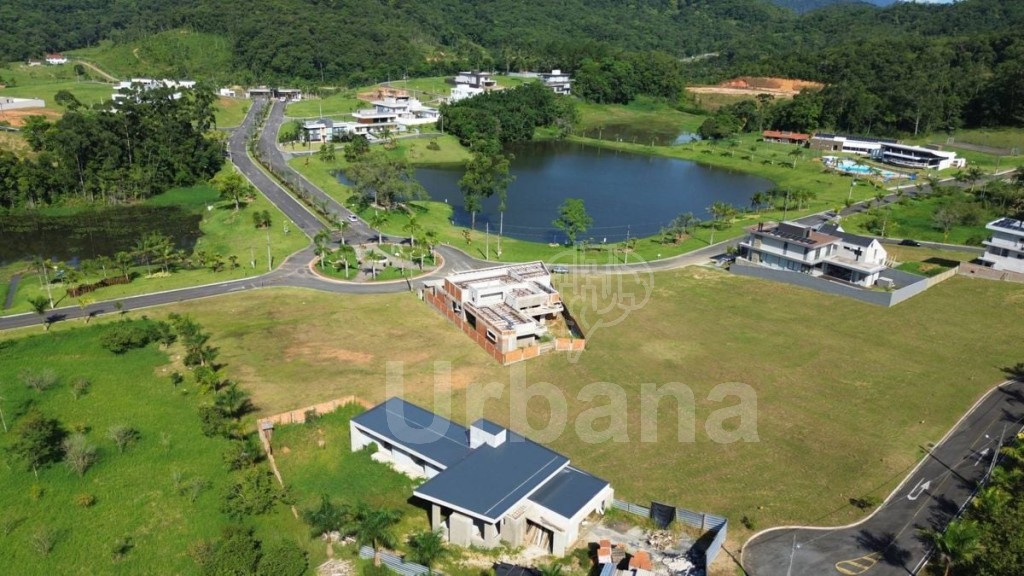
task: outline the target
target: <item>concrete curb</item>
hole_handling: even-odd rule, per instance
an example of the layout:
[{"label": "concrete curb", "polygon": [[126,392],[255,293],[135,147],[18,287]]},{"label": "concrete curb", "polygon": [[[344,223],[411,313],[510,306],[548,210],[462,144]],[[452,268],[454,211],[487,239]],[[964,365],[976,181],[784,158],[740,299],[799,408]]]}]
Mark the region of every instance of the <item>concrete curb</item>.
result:
[{"label": "concrete curb", "polygon": [[[743,567],[743,555],[747,547],[758,538],[771,532],[785,530],[808,530],[831,531],[851,528],[861,525],[872,518],[900,492],[930,456],[925,454],[883,501],[869,515],[858,521],[844,525],[827,527],[792,525],[774,527],[762,530],[752,535],[743,545],[740,552],[740,563]],[[992,395],[1005,386],[1014,383],[1014,380],[1006,380],[985,392],[954,424],[934,446],[942,445],[978,407]]]}]

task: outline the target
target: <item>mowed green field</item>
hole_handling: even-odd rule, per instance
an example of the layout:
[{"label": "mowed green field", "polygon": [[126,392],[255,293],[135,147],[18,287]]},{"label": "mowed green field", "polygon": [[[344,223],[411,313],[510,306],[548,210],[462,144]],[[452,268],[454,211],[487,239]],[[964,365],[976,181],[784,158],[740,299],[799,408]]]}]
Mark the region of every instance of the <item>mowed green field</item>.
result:
[{"label": "mowed green field", "polygon": [[[194,574],[196,566],[186,553],[190,543],[216,536],[231,520],[220,511],[222,497],[232,478],[220,457],[230,443],[222,438],[206,438],[201,432],[197,406],[203,401],[189,384],[175,389],[167,375],[182,366],[172,365],[167,353],[153,346],[117,356],[101,347],[98,340],[103,326],[76,329],[0,343],[0,400],[6,422],[13,430],[0,435],[0,484],[0,563],[5,574],[33,575],[66,574]],[[98,461],[80,478],[59,463],[39,471],[38,477],[4,451],[14,439],[14,431],[26,409],[31,406],[60,421],[66,430],[85,429],[88,442],[98,448]],[[287,538],[306,547],[306,529],[281,505],[273,514],[249,521],[268,542]],[[20,373],[51,370],[60,377],[57,386],[38,393],[22,383]],[[138,442],[121,454],[107,434],[110,426],[132,426],[141,433]],[[177,491],[176,478],[184,482],[203,478],[209,485],[193,500]],[[70,392],[72,379],[84,376],[92,383],[89,393],[75,400]],[[129,538],[134,547],[122,558],[115,559],[112,549],[121,538]],[[38,543],[45,534],[53,541],[52,552],[40,553]],[[86,508],[76,502],[79,495],[93,495],[96,504]]]},{"label": "mowed green field", "polygon": [[[466,398],[494,382],[500,398],[486,403],[486,416],[504,425],[526,413],[536,435],[586,469],[612,481],[620,498],[641,502],[654,499],[735,518],[746,515],[759,527],[789,523],[838,524],[864,515],[848,503],[851,496],[885,496],[922,456],[921,447],[938,440],[980,395],[1003,379],[1002,368],[1020,361],[1024,326],[1005,320],[1024,314],[1024,287],[956,277],[890,310],[792,287],[700,268],[657,274],[644,280],[651,293],[634,279],[614,277],[604,293],[600,278],[568,277],[562,287],[569,306],[588,332],[588,348],[575,362],[559,353],[505,369],[412,295],[344,296],[290,289],[240,294],[148,311],[152,316],[186,310],[212,330],[222,356],[266,414],[353,394],[376,403],[390,394],[385,375],[388,362],[399,362],[407,398],[432,407],[435,369],[451,376],[441,390],[452,390],[452,417],[464,423]],[[717,410],[737,404],[738,398],[709,399],[716,385],[730,382],[746,384],[756,393],[756,442],[715,443],[704,426]],[[664,400],[656,419],[657,441],[642,439],[641,385],[679,382],[691,388],[696,402],[683,410],[695,414],[694,441],[678,441],[676,407]],[[580,395],[593,382],[613,383],[623,391],[628,406],[621,412],[626,434],[592,443],[575,428],[586,421],[585,411],[608,404],[608,397]],[[549,383],[564,396],[568,426],[550,435],[543,427],[551,408],[539,397],[520,407],[510,403],[512,383]],[[606,430],[611,418],[596,418],[594,429]],[[616,296],[634,308],[613,306]]]}]

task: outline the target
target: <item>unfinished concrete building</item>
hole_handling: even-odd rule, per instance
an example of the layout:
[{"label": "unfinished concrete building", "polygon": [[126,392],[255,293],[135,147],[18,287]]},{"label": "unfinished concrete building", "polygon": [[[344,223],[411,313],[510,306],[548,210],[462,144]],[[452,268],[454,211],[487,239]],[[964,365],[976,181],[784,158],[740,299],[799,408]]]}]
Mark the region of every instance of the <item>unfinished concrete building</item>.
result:
[{"label": "unfinished concrete building", "polygon": [[452,274],[442,281],[428,283],[424,290],[424,299],[461,328],[504,365],[535,356],[551,350],[582,350],[586,344],[582,331],[563,305],[560,294],[552,287],[551,275],[544,262],[538,262],[501,266]]}]

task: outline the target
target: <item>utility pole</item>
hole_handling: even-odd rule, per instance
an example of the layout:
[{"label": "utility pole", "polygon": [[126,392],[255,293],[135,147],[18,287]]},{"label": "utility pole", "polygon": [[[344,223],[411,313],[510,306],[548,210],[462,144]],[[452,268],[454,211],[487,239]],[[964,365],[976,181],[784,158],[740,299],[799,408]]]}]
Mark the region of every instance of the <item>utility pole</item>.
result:
[{"label": "utility pole", "polygon": [[[4,431],[6,434],[8,431],[8,429],[4,415],[3,416],[2,404],[0,404],[0,421],[3,425]],[[6,399],[4,397],[0,397],[0,403]]]},{"label": "utility pole", "polygon": [[489,221],[485,225],[485,260],[489,260]]},{"label": "utility pole", "polygon": [[254,247],[250,245],[251,261],[250,259],[251,264],[251,268],[254,269],[256,268],[256,261],[254,251]]}]

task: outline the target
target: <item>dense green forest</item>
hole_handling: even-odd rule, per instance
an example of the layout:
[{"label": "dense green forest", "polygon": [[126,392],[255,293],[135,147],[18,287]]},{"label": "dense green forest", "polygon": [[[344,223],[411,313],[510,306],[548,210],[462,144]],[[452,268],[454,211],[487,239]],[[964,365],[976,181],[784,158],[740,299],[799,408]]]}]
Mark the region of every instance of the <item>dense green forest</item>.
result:
[{"label": "dense green forest", "polygon": [[[461,68],[511,70],[560,68],[578,75],[578,95],[595,102],[627,102],[638,92],[677,102],[681,85],[714,82],[738,75],[772,75],[817,80],[829,85],[823,92],[772,114],[768,126],[862,132],[879,135],[924,133],[967,126],[1024,125],[1024,41],[1018,37],[1024,26],[1024,2],[1013,0],[965,0],[951,4],[897,3],[883,9],[863,2],[843,2],[801,14],[790,8],[805,9],[821,3],[786,0],[571,0],[525,3],[515,0],[267,0],[245,3],[223,0],[120,0],[111,4],[97,0],[11,0],[0,5],[0,57],[13,60],[97,43],[101,38],[124,43],[167,29],[186,29],[225,39],[231,47],[230,68],[221,78],[247,83],[268,82],[359,85],[407,76],[446,74]],[[650,79],[669,70],[658,86]]]},{"label": "dense green forest", "polygon": [[176,186],[186,186],[207,180],[217,172],[223,163],[221,143],[207,136],[213,125],[213,93],[208,89],[187,90],[177,94],[170,88],[140,89],[127,94],[116,104],[98,109],[86,109],[69,94],[57,93],[67,112],[53,123],[40,116],[29,117],[22,133],[35,154],[35,158],[17,156],[7,151],[0,151],[0,207],[45,204],[68,198],[112,204],[149,197]]}]

